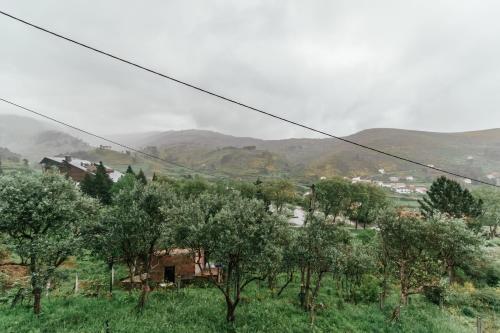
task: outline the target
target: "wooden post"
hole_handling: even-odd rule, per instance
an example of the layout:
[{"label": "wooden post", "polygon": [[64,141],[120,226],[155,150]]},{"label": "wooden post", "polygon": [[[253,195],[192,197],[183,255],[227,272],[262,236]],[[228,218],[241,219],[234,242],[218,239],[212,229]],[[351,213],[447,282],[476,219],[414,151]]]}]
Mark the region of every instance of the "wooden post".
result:
[{"label": "wooden post", "polygon": [[384,306],[384,303],[383,292],[380,292],[379,295],[379,309],[382,310]]},{"label": "wooden post", "polygon": [[48,280],[46,286],[46,297],[50,296],[49,295],[50,287],[51,285],[50,280]]},{"label": "wooden post", "polygon": [[79,290],[79,284],[78,273],[76,273],[75,278],[75,282],[74,293],[77,294],[78,294]]},{"label": "wooden post", "polygon": [[177,287],[177,291],[180,291],[181,285],[181,275],[177,275],[176,282]]},{"label": "wooden post", "polygon": [[477,316],[476,326],[477,328],[477,333],[481,333],[483,332],[482,327],[482,321],[480,316]]}]

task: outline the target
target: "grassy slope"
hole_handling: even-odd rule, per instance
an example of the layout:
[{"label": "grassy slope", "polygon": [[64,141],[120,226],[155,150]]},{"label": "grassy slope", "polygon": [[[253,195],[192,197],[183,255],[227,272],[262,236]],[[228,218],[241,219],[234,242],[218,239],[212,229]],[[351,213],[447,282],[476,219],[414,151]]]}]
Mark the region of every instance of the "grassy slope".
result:
[{"label": "grassy slope", "polygon": [[[152,293],[146,311],[141,315],[137,315],[132,311],[137,301],[137,293],[117,292],[112,300],[104,297],[94,298],[79,296],[62,296],[45,298],[43,302],[43,314],[37,319],[31,312],[31,308],[21,307],[10,309],[4,306],[1,308],[0,332],[99,332],[103,330],[105,322],[108,321],[112,332],[224,332],[228,327],[224,321],[225,309],[220,292],[212,288],[189,287],[179,291],[158,291]],[[236,332],[471,332],[471,324],[432,305],[419,298],[414,298],[413,304],[402,312],[402,320],[398,323],[389,323],[387,319],[391,314],[394,301],[380,312],[376,304],[360,304],[338,303],[332,283],[328,281],[325,286],[320,300],[326,307],[318,312],[314,327],[311,328],[308,315],[301,310],[296,303],[297,284],[292,286],[279,298],[271,297],[266,288],[254,286],[246,292],[244,300],[237,310]]]}]

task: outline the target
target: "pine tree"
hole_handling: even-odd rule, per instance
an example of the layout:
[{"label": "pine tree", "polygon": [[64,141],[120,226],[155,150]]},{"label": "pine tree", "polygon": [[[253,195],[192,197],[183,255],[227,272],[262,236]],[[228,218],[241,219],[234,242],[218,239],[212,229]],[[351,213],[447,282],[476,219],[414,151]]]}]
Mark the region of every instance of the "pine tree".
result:
[{"label": "pine tree", "polygon": [[135,173],[130,165],[129,165],[126,171],[126,174],[130,174],[135,175]]},{"label": "pine tree", "polygon": [[110,179],[102,162],[101,161],[97,167],[95,176],[93,180],[94,189],[95,193],[95,197],[99,199],[102,203],[106,205],[111,203],[112,196],[111,193],[111,189],[113,185],[113,181]]},{"label": "pine tree", "polygon": [[80,188],[82,192],[92,197],[96,197],[94,183],[94,176],[90,175],[92,174],[87,173],[84,178],[80,183]]},{"label": "pine tree", "polygon": [[158,180],[158,178],[156,174],[157,173],[153,173],[152,181],[154,182]]},{"label": "pine tree", "polygon": [[141,168],[137,176],[136,177],[138,181],[145,185],[147,184],[147,180],[145,175],[142,169]]}]

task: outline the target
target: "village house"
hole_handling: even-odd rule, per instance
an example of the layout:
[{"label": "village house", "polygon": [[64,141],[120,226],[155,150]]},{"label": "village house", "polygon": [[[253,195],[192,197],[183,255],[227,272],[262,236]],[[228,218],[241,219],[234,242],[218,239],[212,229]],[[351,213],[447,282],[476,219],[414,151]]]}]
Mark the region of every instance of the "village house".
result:
[{"label": "village house", "polygon": [[389,177],[389,181],[392,182],[397,182],[399,181],[399,177],[394,176],[390,176],[392,177]]},{"label": "village house", "polygon": [[[175,249],[157,251],[151,261],[150,281],[158,284],[175,283],[182,281],[187,281],[199,278],[202,279],[213,278],[220,282],[222,272],[221,268],[215,265],[206,263],[204,253],[202,252],[194,256],[189,249]],[[131,279],[129,277],[121,281],[125,286],[136,285],[142,283],[138,274]]]},{"label": "village house", "polygon": [[[65,156],[63,157],[44,157],[40,162],[44,171],[54,167],[58,169],[62,173],[67,175],[72,179],[78,183],[82,181],[87,174],[94,175],[98,164],[85,160],[74,158],[70,156]],[[107,174],[113,182],[117,182],[123,175],[122,173],[105,166]]]}]

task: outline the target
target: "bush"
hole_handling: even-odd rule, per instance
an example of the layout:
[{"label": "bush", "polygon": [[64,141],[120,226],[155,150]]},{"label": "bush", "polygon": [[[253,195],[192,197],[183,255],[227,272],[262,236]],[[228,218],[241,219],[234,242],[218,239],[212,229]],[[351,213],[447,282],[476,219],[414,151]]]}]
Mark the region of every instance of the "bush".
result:
[{"label": "bush", "polygon": [[443,300],[444,300],[445,294],[446,291],[444,287],[440,286],[425,286],[424,289],[424,295],[428,301],[437,305],[440,305]]},{"label": "bush", "polygon": [[484,289],[479,289],[471,295],[474,302],[474,304],[481,306],[493,307],[495,309],[500,309],[500,291],[493,288],[482,288]]},{"label": "bush", "polygon": [[468,308],[467,306],[462,308],[462,312],[465,316],[470,317],[472,318],[476,316],[476,314],[474,310],[469,307]]},{"label": "bush", "polygon": [[364,302],[376,302],[378,299],[380,291],[379,282],[377,278],[372,275],[364,275],[360,286],[358,290],[358,295],[357,299],[358,299]]},{"label": "bush", "polygon": [[493,287],[499,286],[498,285],[500,281],[500,266],[498,265],[491,265],[486,268],[485,275],[485,280],[488,286]]}]

